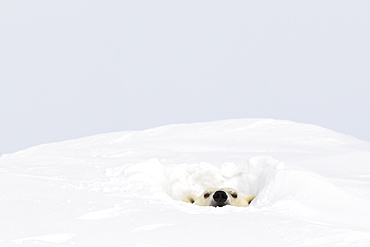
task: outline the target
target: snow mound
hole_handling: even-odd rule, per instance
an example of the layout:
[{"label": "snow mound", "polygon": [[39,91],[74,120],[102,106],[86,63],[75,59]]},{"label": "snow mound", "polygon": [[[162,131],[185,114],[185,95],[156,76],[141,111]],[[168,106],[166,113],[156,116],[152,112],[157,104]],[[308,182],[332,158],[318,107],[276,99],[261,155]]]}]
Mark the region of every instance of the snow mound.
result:
[{"label": "snow mound", "polygon": [[[201,245],[220,246],[219,239],[204,239],[205,235],[234,236],[222,245],[241,245],[247,242],[254,246],[369,246],[370,240],[370,181],[370,144],[317,126],[267,119],[245,119],[183,125],[173,125],[143,131],[112,133],[34,147],[17,153],[2,156],[0,160],[0,185],[2,192],[0,199],[0,245],[51,246],[189,246],[184,239],[190,235]],[[201,194],[205,188],[212,187],[234,187],[243,195],[257,195],[249,207],[201,207],[181,201],[186,193]]]}]

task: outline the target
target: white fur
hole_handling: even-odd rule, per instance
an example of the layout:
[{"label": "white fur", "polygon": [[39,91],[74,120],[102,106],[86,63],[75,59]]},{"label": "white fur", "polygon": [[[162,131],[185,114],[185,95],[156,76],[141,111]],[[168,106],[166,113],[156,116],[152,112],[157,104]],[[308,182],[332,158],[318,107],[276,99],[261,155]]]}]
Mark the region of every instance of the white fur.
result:
[{"label": "white fur", "polygon": [[227,194],[227,198],[225,202],[225,205],[229,205],[243,207],[247,207],[255,197],[254,195],[244,196],[240,195],[237,191],[231,188],[207,188],[200,196],[196,196],[191,194],[186,195],[184,198],[184,202],[192,203],[196,205],[203,206],[216,206],[216,202],[213,196],[214,196],[215,192],[218,191],[222,191],[226,193]]}]

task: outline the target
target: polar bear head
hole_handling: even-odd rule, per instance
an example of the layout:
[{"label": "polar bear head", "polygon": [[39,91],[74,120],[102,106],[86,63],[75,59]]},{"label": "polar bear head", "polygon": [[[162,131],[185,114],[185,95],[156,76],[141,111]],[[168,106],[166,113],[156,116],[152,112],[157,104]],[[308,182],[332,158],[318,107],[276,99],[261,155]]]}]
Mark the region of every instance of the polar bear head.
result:
[{"label": "polar bear head", "polygon": [[185,202],[192,203],[196,205],[203,206],[208,206],[221,207],[227,205],[237,206],[244,207],[248,206],[255,197],[254,195],[247,196],[243,196],[238,193],[235,189],[229,188],[208,188],[199,196],[195,196],[191,194],[186,195],[184,199]]}]

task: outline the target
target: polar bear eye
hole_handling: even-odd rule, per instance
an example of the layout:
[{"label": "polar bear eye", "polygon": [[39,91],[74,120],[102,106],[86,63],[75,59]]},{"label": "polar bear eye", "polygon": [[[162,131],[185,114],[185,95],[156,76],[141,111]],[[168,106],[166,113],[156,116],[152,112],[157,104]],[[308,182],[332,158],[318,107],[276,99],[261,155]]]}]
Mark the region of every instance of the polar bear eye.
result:
[{"label": "polar bear eye", "polygon": [[210,193],[205,193],[204,196],[204,198],[208,198],[210,195]]},{"label": "polar bear eye", "polygon": [[237,194],[235,193],[233,193],[231,194],[233,198],[237,198]]}]

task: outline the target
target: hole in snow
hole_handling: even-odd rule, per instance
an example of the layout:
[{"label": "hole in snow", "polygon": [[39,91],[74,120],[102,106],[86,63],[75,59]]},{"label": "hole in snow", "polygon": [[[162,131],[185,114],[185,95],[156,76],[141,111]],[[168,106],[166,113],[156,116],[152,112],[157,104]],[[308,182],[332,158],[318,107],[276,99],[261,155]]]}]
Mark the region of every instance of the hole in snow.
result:
[{"label": "hole in snow", "polygon": [[163,198],[168,197],[175,200],[182,201],[184,197],[188,192],[199,196],[207,187],[230,187],[235,189],[240,193],[246,195],[258,195],[261,190],[268,184],[270,178],[275,172],[280,162],[269,157],[255,157],[250,160],[248,164],[242,166],[231,163],[226,163],[220,167],[208,163],[186,164],[179,164],[175,166],[166,166],[156,159],[123,167],[114,168],[106,170],[106,175],[111,178],[109,184],[105,185],[104,190],[110,193],[114,191],[128,193],[133,196],[144,197],[152,197]]},{"label": "hole in snow", "polygon": [[[334,224],[337,220],[339,213],[342,221],[352,224],[354,216],[363,215],[363,225],[366,226],[369,219],[368,214],[369,202],[363,199],[342,190],[323,177],[307,170],[297,167],[289,167],[280,162],[269,157],[253,157],[244,166],[231,163],[227,163],[219,167],[207,163],[191,164],[181,164],[174,166],[166,166],[154,159],[144,162],[106,170],[107,182],[97,182],[92,188],[109,193],[115,193],[149,202],[169,204],[179,209],[188,212],[193,212],[194,208],[190,205],[180,204],[176,201],[182,201],[185,194],[190,193],[199,195],[208,187],[233,187],[240,193],[246,195],[252,194],[257,196],[251,203],[250,211],[269,208],[274,211],[289,215],[289,217],[305,218],[310,221],[325,221]],[[198,212],[216,212],[208,207],[197,207]],[[226,207],[221,210],[240,210],[236,208]],[[92,218],[97,215],[87,215]]]},{"label": "hole in snow", "polygon": [[[208,163],[190,164],[181,164],[174,166],[166,166],[156,159],[123,167],[108,169],[105,174],[110,178],[108,182],[102,185],[101,191],[120,193],[142,199],[165,201],[170,203],[174,200],[181,201],[188,192],[199,196],[207,187],[230,187],[235,189],[243,195],[257,195],[250,206],[256,208],[269,207],[286,212],[299,215],[312,213],[313,208],[328,208],[341,206],[343,210],[357,203],[361,204],[360,199],[340,189],[323,177],[307,170],[297,167],[287,167],[283,163],[268,157],[260,156],[252,158],[243,166],[230,163],[226,163],[220,167]],[[342,198],[347,199],[345,203]]]}]

